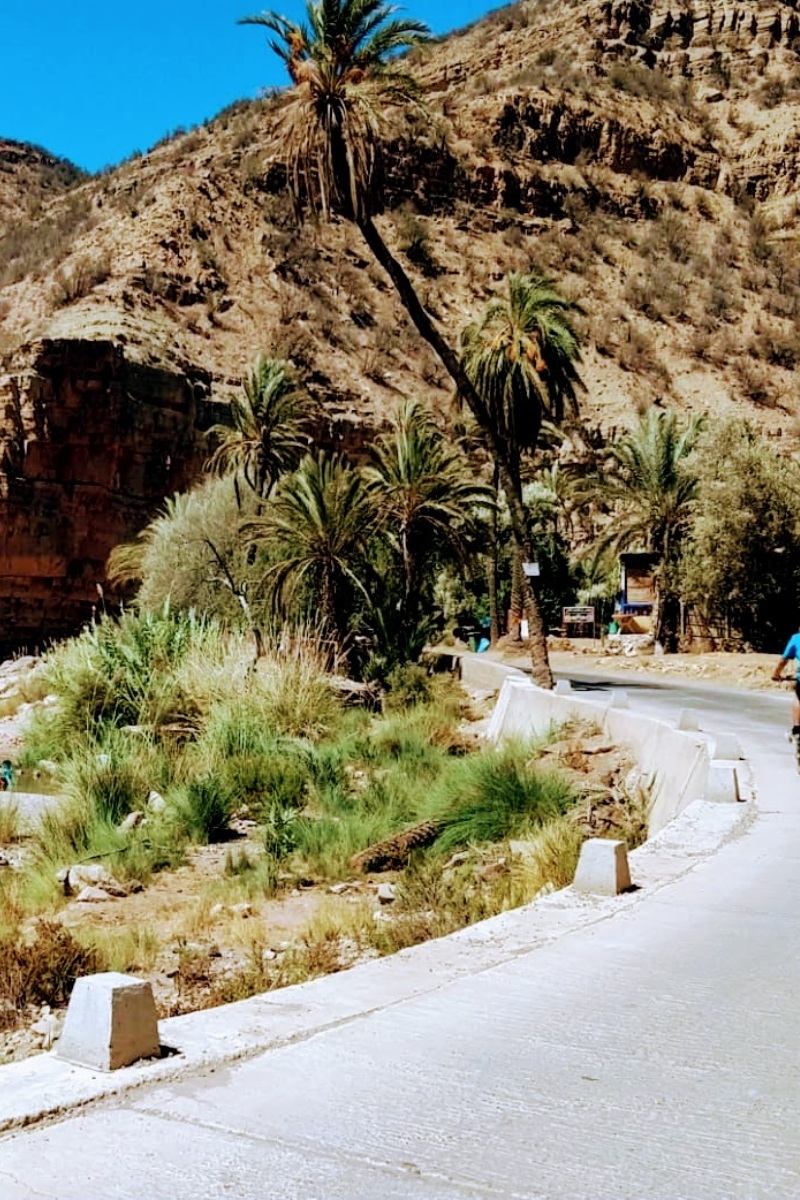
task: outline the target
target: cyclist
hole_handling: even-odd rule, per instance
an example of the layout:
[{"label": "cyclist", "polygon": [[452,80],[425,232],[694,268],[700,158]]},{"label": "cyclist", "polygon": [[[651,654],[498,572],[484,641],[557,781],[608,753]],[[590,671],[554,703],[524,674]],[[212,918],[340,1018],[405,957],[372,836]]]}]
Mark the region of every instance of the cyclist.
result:
[{"label": "cyclist", "polygon": [[780,681],[783,676],[783,672],[787,664],[792,660],[796,660],[798,665],[797,678],[795,685],[795,693],[792,705],[792,737],[800,739],[800,631],[790,638],[782,657],[772,676],[774,681]]}]

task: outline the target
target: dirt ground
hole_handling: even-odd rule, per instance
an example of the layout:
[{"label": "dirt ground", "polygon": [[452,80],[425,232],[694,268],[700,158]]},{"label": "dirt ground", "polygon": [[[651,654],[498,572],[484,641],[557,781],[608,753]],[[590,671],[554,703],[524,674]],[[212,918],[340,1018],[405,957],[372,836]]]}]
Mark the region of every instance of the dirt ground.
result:
[{"label": "dirt ground", "polygon": [[[769,692],[779,696],[791,692],[791,682],[775,683],[770,679],[779,659],[777,655],[751,653],[717,652],[690,654],[627,656],[623,653],[610,653],[600,642],[560,639],[550,652],[551,665],[556,671],[581,670],[595,670],[615,674],[649,674],[665,678],[684,679],[688,682],[701,682]],[[486,652],[489,656],[513,666],[528,667],[530,662],[526,644],[518,643],[498,650]]]}]

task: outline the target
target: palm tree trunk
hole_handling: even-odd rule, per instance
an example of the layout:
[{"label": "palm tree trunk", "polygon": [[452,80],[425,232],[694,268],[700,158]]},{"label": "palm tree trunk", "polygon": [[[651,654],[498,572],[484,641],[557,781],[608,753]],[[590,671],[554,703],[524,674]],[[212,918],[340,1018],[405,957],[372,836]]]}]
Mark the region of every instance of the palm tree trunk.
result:
[{"label": "palm tree trunk", "polygon": [[524,603],[522,583],[523,575],[520,556],[515,546],[512,556],[511,587],[509,627],[509,634],[516,641],[521,640],[521,623],[524,612]]},{"label": "palm tree trunk", "polygon": [[[361,233],[374,256],[390,277],[405,308],[420,334],[439,357],[487,438],[509,506],[512,529],[518,553],[525,559],[532,559],[532,549],[528,535],[521,485],[509,456],[508,449],[493,426],[488,409],[466,373],[458,356],[448,344],[421,303],[411,282],[400,264],[392,255],[370,217],[361,215],[357,221]],[[529,624],[532,677],[540,687],[552,688],[553,680],[549,665],[545,630],[537,599],[530,581],[526,581],[524,592]]]},{"label": "palm tree trunk", "polygon": [[500,636],[500,620],[498,604],[498,557],[499,525],[497,504],[498,500],[499,480],[498,468],[495,464],[493,475],[493,487],[495,504],[490,517],[490,552],[487,560],[488,576],[488,591],[490,618],[490,646],[495,646]]}]

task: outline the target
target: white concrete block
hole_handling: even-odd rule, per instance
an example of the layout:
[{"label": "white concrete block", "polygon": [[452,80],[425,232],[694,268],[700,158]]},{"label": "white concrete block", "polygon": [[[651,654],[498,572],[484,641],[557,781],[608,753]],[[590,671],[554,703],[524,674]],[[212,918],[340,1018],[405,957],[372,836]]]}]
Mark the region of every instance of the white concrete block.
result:
[{"label": "white concrete block", "polygon": [[629,708],[629,704],[628,695],[626,691],[619,689],[612,689],[610,696],[610,703],[611,707],[625,709]]},{"label": "white concrete block", "polygon": [[96,1070],[111,1071],[128,1065],[140,1059],[160,1056],[160,1046],[155,1004],[150,983],[124,974],[111,972],[78,978],[70,999],[63,1032],[56,1052],[58,1057],[75,1064]]},{"label": "white concrete block", "polygon": [[690,709],[682,709],[679,715],[677,723],[677,729],[681,731],[692,732],[699,731],[700,727],[699,722],[699,716],[696,710]]},{"label": "white concrete block", "polygon": [[711,752],[712,759],[731,760],[738,760],[742,758],[741,749],[738,740],[735,735],[728,733],[717,735],[712,743]]},{"label": "white concrete block", "polygon": [[582,846],[578,865],[572,887],[575,891],[607,895],[617,895],[631,886],[631,882],[625,842],[599,838],[586,840]]},{"label": "white concrete block", "polygon": [[562,679],[555,682],[554,692],[557,694],[571,694],[572,690],[572,685],[571,681]]},{"label": "white concrete block", "polygon": [[724,803],[734,803],[740,801],[740,794],[737,771],[735,767],[712,763],[709,767],[705,795],[705,800]]}]

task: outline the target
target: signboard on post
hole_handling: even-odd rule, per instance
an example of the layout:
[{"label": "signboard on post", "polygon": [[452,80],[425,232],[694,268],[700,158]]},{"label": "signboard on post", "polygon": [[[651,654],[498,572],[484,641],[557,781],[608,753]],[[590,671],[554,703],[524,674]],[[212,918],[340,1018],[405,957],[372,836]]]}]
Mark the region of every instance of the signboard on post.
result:
[{"label": "signboard on post", "polygon": [[578,626],[592,626],[592,636],[594,639],[595,633],[595,606],[585,605],[572,606],[564,607],[562,611],[562,619],[563,633],[566,636],[569,625]]}]

